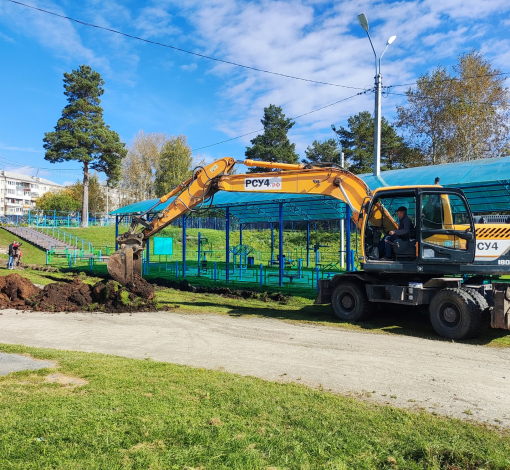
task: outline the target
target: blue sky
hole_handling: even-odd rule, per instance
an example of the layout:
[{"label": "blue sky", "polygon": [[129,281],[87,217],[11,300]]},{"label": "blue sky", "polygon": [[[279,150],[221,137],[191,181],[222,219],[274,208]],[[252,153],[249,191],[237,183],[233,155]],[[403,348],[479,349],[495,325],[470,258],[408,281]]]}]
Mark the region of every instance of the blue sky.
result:
[{"label": "blue sky", "polygon": [[[71,162],[54,165],[44,161],[43,134],[53,129],[66,103],[62,84],[63,73],[84,64],[90,65],[101,74],[106,83],[102,102],[105,120],[128,144],[139,130],[186,135],[192,148],[196,149],[259,129],[264,107],[272,103],[281,106],[287,116],[294,117],[350,96],[361,90],[322,85],[271,75],[215,62],[75,23],[8,2],[0,0],[0,78],[3,92],[0,120],[0,167],[7,170],[43,176],[61,183],[76,180],[81,172],[61,172],[61,168],[80,169],[79,163]],[[383,85],[412,84],[418,76],[440,64],[450,66],[456,62],[458,55],[473,48],[480,49],[502,72],[510,72],[510,2],[501,0],[387,1],[383,2],[299,0],[268,1],[162,0],[157,1],[71,0],[24,0],[28,4],[87,22],[218,58],[280,73],[363,89],[373,85],[374,59],[367,37],[357,22],[357,14],[365,11],[370,23],[370,32],[378,53],[382,52],[388,36],[397,35],[397,40],[388,48],[383,61]],[[373,111],[373,94],[365,94],[300,118],[289,134],[301,156],[313,140],[333,137],[330,124],[345,125],[348,116],[364,110]],[[241,159],[254,134],[231,142],[198,150],[207,161],[226,156]],[[393,95],[383,99],[383,115],[392,121],[396,105],[404,103],[405,97]],[[403,92],[406,86],[393,90]]]}]

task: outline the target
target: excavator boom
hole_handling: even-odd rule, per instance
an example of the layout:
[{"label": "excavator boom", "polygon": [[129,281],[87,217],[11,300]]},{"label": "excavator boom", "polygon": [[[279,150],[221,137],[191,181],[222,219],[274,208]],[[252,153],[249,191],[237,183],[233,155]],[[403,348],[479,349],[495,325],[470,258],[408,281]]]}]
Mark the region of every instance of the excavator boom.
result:
[{"label": "excavator boom", "polygon": [[[239,162],[227,157],[194,170],[192,177],[164,196],[151,208],[140,216],[134,217],[129,231],[116,238],[120,248],[108,260],[108,270],[111,276],[124,285],[141,273],[141,255],[147,240],[182,215],[191,211],[204,204],[219,191],[238,192],[259,192],[324,195],[343,201],[351,208],[353,222],[358,223],[360,211],[366,200],[371,198],[371,191],[361,178],[340,167],[315,167],[311,165],[278,163],[247,160]],[[273,172],[230,175],[229,173],[237,162],[247,166],[277,170]],[[373,212],[380,224],[388,231],[397,228],[394,219],[382,209]],[[157,206],[166,202],[173,196],[177,197],[149,222],[142,217],[150,212],[157,211]],[[145,228],[138,233],[139,225]]]}]

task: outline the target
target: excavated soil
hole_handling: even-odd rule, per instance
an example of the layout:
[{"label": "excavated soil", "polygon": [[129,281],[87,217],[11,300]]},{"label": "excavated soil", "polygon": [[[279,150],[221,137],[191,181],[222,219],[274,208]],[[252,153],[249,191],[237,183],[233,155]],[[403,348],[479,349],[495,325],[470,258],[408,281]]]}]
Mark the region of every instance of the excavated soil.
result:
[{"label": "excavated soil", "polygon": [[114,281],[99,282],[91,286],[76,278],[69,282],[60,282],[48,284],[41,289],[25,278],[15,273],[0,277],[0,308],[13,308],[26,310],[60,312],[65,311],[93,311],[116,312],[147,311],[155,310],[157,306],[154,297],[154,289],[151,284],[140,278],[124,287]]},{"label": "excavated soil", "polygon": [[39,293],[40,289],[27,279],[17,274],[14,273],[7,276],[0,276],[0,305],[13,308],[24,307],[27,299],[34,297]]}]

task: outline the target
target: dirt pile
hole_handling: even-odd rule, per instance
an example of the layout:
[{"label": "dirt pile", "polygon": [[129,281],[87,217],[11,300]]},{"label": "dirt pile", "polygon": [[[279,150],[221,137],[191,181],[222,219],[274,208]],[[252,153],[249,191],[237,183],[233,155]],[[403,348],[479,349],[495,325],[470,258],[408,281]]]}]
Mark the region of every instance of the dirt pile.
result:
[{"label": "dirt pile", "polygon": [[240,299],[255,299],[267,302],[271,301],[283,303],[288,303],[290,300],[290,296],[277,292],[273,293],[263,292],[257,292],[252,290],[240,289],[234,289],[219,286],[209,287],[199,285],[195,286],[192,285],[185,279],[178,281],[165,278],[151,278],[151,281],[159,286],[168,287],[187,292],[200,293],[208,293],[220,295],[227,298]]},{"label": "dirt pile", "polygon": [[0,278],[0,308],[14,308],[27,310],[56,312],[65,311],[83,311],[126,312],[155,310],[157,306],[154,297],[154,287],[143,279],[138,279],[129,286],[123,287],[115,281],[99,282],[94,285],[85,284],[78,277],[69,282],[60,282],[48,284],[43,289],[39,288],[26,279],[17,274],[12,274]]},{"label": "dirt pile", "polygon": [[0,276],[0,305],[8,305],[15,308],[19,306],[23,307],[28,299],[35,296],[39,293],[40,289],[27,279],[15,273],[13,273],[6,276]]}]

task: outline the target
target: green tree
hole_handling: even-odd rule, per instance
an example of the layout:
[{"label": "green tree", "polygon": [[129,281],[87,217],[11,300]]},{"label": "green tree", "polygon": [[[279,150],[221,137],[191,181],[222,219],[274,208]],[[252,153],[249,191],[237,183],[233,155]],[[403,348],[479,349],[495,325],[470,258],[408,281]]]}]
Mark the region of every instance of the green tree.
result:
[{"label": "green tree", "polygon": [[81,202],[75,198],[71,191],[67,188],[52,192],[47,192],[37,199],[35,208],[38,210],[47,211],[70,212],[80,211],[81,207]]},{"label": "green tree", "polygon": [[302,161],[305,163],[313,164],[316,163],[334,163],[340,165],[341,161],[341,150],[339,149],[337,140],[331,138],[320,142],[315,140],[310,147],[309,145],[305,151],[305,153],[307,158]]},{"label": "green tree", "polygon": [[431,164],[436,164],[509,155],[510,109],[510,92],[504,85],[506,78],[479,51],[473,50],[458,57],[458,62],[453,68],[453,74],[449,73],[446,67],[440,65],[432,71],[419,77],[415,88],[407,90],[407,104],[397,107],[398,120],[397,125],[405,131],[413,145],[419,148]]},{"label": "green tree", "polygon": [[[89,195],[89,212],[96,213],[104,212],[106,209],[106,197],[105,190],[100,183],[98,174],[95,173],[89,177],[88,191]],[[78,201],[82,201],[84,189],[83,182],[78,181],[73,185],[69,186],[69,190],[73,197]]]},{"label": "green tree", "polygon": [[[348,128],[341,127],[337,131],[348,165],[346,165],[351,172],[358,174],[372,172],[374,148],[374,123],[371,112],[364,111],[348,118]],[[388,170],[418,166],[424,164],[421,153],[417,149],[408,147],[405,143],[404,138],[398,135],[393,125],[388,122],[386,118],[382,117],[381,122],[381,170]]]},{"label": "green tree", "polygon": [[[298,163],[299,157],[295,150],[295,144],[291,144],[287,135],[288,131],[296,124],[290,118],[286,118],[282,111],[282,108],[272,104],[268,107],[264,108],[264,116],[261,122],[264,127],[264,133],[255,137],[251,142],[253,147],[247,147],[245,155],[248,159],[259,160],[270,162],[291,163]],[[264,168],[253,167],[248,170],[250,172],[262,172],[271,170]]]},{"label": "green tree", "polygon": [[59,163],[65,161],[78,161],[83,164],[82,227],[88,227],[89,196],[88,191],[90,169],[105,173],[111,186],[119,182],[121,171],[121,161],[126,154],[125,144],[121,142],[117,133],[104,123],[103,116],[103,110],[100,104],[100,97],[104,92],[103,86],[104,82],[99,73],[92,70],[90,66],[83,65],[69,73],[64,73],[64,94],[67,98],[68,104],[64,109],[61,117],[58,121],[54,132],[45,133],[44,146],[46,150],[45,159],[53,163]]},{"label": "green tree", "polygon": [[192,169],[193,160],[191,148],[187,143],[187,138],[183,134],[176,137],[172,135],[164,145],[159,156],[155,180],[155,190],[157,197],[161,197],[169,192],[189,177]]}]

